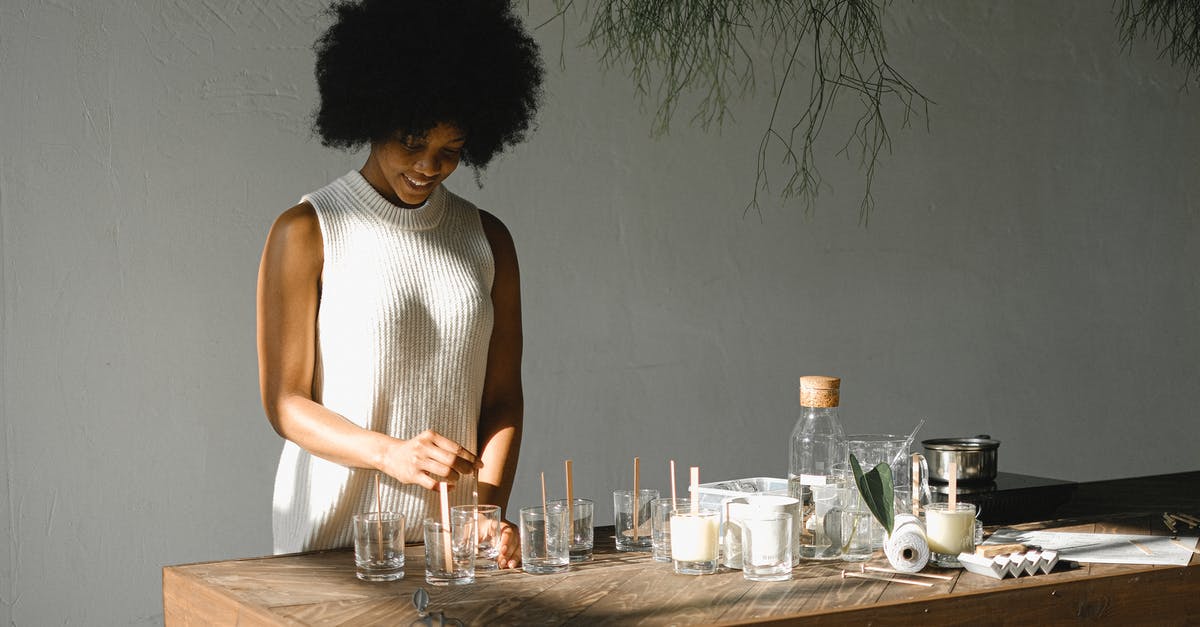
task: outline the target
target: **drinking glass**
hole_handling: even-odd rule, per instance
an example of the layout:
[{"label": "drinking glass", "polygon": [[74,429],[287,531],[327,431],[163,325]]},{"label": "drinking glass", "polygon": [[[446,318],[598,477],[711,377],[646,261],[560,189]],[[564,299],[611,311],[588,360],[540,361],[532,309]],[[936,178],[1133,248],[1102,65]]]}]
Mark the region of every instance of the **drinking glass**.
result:
[{"label": "drinking glass", "polygon": [[424,519],[424,535],[426,566],[426,582],[433,585],[463,585],[475,582],[475,565],[477,548],[475,518],[461,512],[456,516],[452,515],[449,528],[441,522],[430,518]]},{"label": "drinking glass", "polygon": [[570,534],[571,524],[567,517],[567,509],[563,503],[554,503],[543,506],[524,507],[520,511],[520,523],[521,545],[523,568],[527,573],[540,574],[564,573],[569,567]]},{"label": "drinking glass", "polygon": [[651,504],[652,552],[654,561],[671,562],[671,538],[669,522],[669,517],[672,510],[691,502],[686,498],[678,498],[662,497],[654,500]]},{"label": "drinking glass", "polygon": [[353,515],[353,531],[355,550],[356,576],[364,581],[393,581],[404,577],[405,556],[404,552],[405,518],[402,514],[391,512],[371,512]]},{"label": "drinking glass", "polygon": [[476,570],[494,570],[498,568],[498,561],[501,526],[501,509],[498,505],[481,504],[479,505],[465,505],[453,506],[451,510],[452,516],[469,516],[475,519],[477,539]]},{"label": "drinking glass", "polygon": [[782,511],[757,510],[742,516],[739,520],[741,531],[742,570],[744,578],[751,581],[783,581],[792,579],[793,513]]},{"label": "drinking glass", "polygon": [[659,491],[651,489],[640,489],[636,495],[631,490],[618,490],[613,492],[614,508],[614,520],[616,536],[616,548],[620,551],[648,551],[652,549],[650,505],[654,500],[659,498]]},{"label": "drinking glass", "polygon": [[[571,500],[569,516],[571,521],[569,555],[569,561],[573,563],[591,561],[594,543],[594,502],[588,499],[576,498]],[[557,499],[549,502],[553,504],[562,504],[565,508],[569,502],[565,499]]]},{"label": "drinking glass", "polygon": [[695,507],[690,504],[679,507],[670,513],[669,522],[671,541],[671,552],[674,569],[677,574],[699,575],[716,573],[718,566],[718,541],[719,511],[701,506]]},{"label": "drinking glass", "polygon": [[976,530],[975,505],[958,501],[955,508],[951,509],[949,503],[942,502],[925,505],[926,529],[931,556],[929,560],[937,566],[960,569],[961,565],[957,558],[960,553],[971,553],[975,551]]}]

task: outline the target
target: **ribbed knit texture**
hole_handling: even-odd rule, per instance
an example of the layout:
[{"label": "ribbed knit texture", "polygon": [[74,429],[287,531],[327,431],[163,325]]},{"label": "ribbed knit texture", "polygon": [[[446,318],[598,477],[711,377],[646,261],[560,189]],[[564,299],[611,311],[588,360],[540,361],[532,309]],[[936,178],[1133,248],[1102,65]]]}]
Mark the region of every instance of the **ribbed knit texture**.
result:
[{"label": "ribbed knit texture", "polygon": [[[412,209],[395,206],[377,192],[356,170],[303,198],[315,207],[325,244],[317,327],[313,399],[360,426],[406,440],[430,428],[476,451],[477,429],[493,315],[490,293],[494,275],[494,263],[477,208],[438,185],[423,206]],[[381,509],[405,514],[407,541],[421,541],[423,518],[438,518],[438,494],[368,470],[348,468],[322,459],[286,441],[275,480],[273,527],[276,554],[353,545],[352,514]],[[475,482],[463,480],[451,493],[452,504],[470,503]],[[375,475],[382,481],[382,507],[376,500]]]}]

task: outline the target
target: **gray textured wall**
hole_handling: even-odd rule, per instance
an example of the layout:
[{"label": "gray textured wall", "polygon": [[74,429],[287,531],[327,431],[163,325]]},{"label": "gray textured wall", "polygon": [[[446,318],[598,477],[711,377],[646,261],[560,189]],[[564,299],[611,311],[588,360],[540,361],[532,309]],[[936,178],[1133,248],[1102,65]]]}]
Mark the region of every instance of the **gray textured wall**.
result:
[{"label": "gray textured wall", "polygon": [[[845,129],[833,126],[821,154],[829,187],[811,218],[768,197],[759,215],[741,212],[752,191],[755,149],[769,110],[765,95],[735,106],[736,122],[708,135],[683,127],[655,142],[624,78],[599,71],[590,52],[569,48],[559,69],[557,28],[538,32],[550,58],[546,104],[533,139],[492,166],[478,189],[469,170],[456,173],[449,186],[505,219],[516,238],[525,277],[527,428],[513,507],[534,501],[539,470],[561,494],[561,460],[575,459],[577,494],[597,499],[600,523],[610,520],[609,491],[627,482],[629,460],[640,454],[648,483],[666,488],[666,459],[702,466],[704,480],[783,474],[800,373],[844,376],[843,418],[849,431],[906,432],[924,416],[924,436],[989,433],[1001,440],[1001,470],[1082,480],[1196,469],[1198,382],[1200,95],[1178,91],[1183,77],[1144,45],[1122,54],[1108,1],[1079,1],[894,3],[888,28],[894,63],[934,101],[931,129],[900,130],[875,182],[878,205],[867,229],[856,223],[861,176],[833,153]],[[161,621],[161,565],[268,554],[271,482],[280,444],[261,413],[256,385],[253,294],[259,253],[270,221],[303,193],[361,164],[362,156],[323,150],[306,129],[314,101],[311,43],[322,25],[319,1],[5,0],[0,7],[0,246],[3,429],[0,450],[0,624],[141,624]]]}]

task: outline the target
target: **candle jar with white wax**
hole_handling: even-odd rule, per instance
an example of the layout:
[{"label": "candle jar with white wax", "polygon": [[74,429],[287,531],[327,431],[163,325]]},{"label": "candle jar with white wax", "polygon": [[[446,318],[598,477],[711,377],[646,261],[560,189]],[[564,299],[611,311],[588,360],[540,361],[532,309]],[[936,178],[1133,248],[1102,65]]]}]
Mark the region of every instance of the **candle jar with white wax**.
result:
[{"label": "candle jar with white wax", "polygon": [[960,568],[961,564],[956,557],[961,553],[970,553],[975,550],[976,530],[976,506],[970,503],[956,502],[952,508],[950,503],[930,503],[925,508],[926,530],[931,557],[930,561],[935,565],[948,568]]},{"label": "candle jar with white wax", "polygon": [[792,578],[793,513],[785,511],[758,510],[748,513],[739,520],[741,533],[740,546],[742,554],[741,564],[744,578],[750,581],[785,581]]},{"label": "candle jar with white wax", "polygon": [[690,504],[679,507],[670,513],[669,522],[671,542],[671,554],[674,570],[677,574],[698,575],[715,573],[718,568],[719,556],[718,545],[719,511]]}]

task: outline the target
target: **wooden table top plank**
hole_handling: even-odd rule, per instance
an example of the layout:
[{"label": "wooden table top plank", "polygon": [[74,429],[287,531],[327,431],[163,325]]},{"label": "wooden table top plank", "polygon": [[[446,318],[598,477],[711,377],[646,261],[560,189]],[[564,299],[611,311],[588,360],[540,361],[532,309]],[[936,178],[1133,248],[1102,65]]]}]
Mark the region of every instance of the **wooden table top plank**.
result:
[{"label": "wooden table top plank", "polygon": [[[730,578],[724,578],[719,575],[687,576],[675,574],[670,563],[654,561],[648,553],[626,554],[623,559],[633,561],[640,566],[637,571],[629,571],[618,585],[578,616],[579,624],[628,624],[651,625],[683,621],[690,622],[712,622],[714,613],[719,612],[712,606],[734,601],[744,593],[744,588]],[[697,603],[696,598],[704,598],[704,603]],[[602,559],[607,560],[610,555],[604,555]]]},{"label": "wooden table top plank", "polygon": [[419,614],[411,604],[411,600],[397,595],[388,597],[309,604],[287,607],[276,607],[271,610],[276,614],[294,620],[299,624],[317,627],[330,627],[348,625],[365,627],[407,625],[419,618]]},{"label": "wooden table top plank", "polygon": [[[472,624],[786,624],[799,619],[813,625],[855,623],[885,624],[1000,622],[1054,624],[1099,618],[1112,623],[1187,622],[1200,614],[1200,555],[1193,555],[1187,567],[1088,563],[1075,570],[997,580],[956,570],[928,569],[956,576],[954,582],[926,588],[886,582],[840,579],[841,568],[854,569],[854,564],[808,562],[795,569],[790,582],[746,582],[738,570],[698,577],[675,575],[668,563],[654,562],[647,553],[616,553],[609,528],[598,530],[595,561],[573,566],[568,574],[537,576],[518,571],[480,572],[474,585],[458,587],[431,586],[424,581],[423,547],[406,548],[406,578],[393,583],[362,582],[354,576],[353,552],[347,549],[164,567],[163,574],[164,619],[167,625],[241,624],[246,625],[406,625],[418,617],[411,601],[413,591],[423,587],[430,595],[429,610]],[[1012,526],[1022,529],[1166,535],[1162,511],[1200,514],[1200,492],[1193,489],[1200,472],[1079,485],[1076,498],[1055,512],[1061,519]],[[1115,510],[1109,499],[1115,493],[1126,494],[1126,510]],[[878,552],[869,563],[883,565],[886,561]]]},{"label": "wooden table top plank", "polygon": [[831,586],[830,577],[838,572],[839,563],[814,564],[806,568],[793,569],[793,579],[785,582],[753,582],[739,603],[730,608],[720,616],[722,623],[735,623],[767,618],[780,615],[800,615],[820,605],[829,592]]}]

